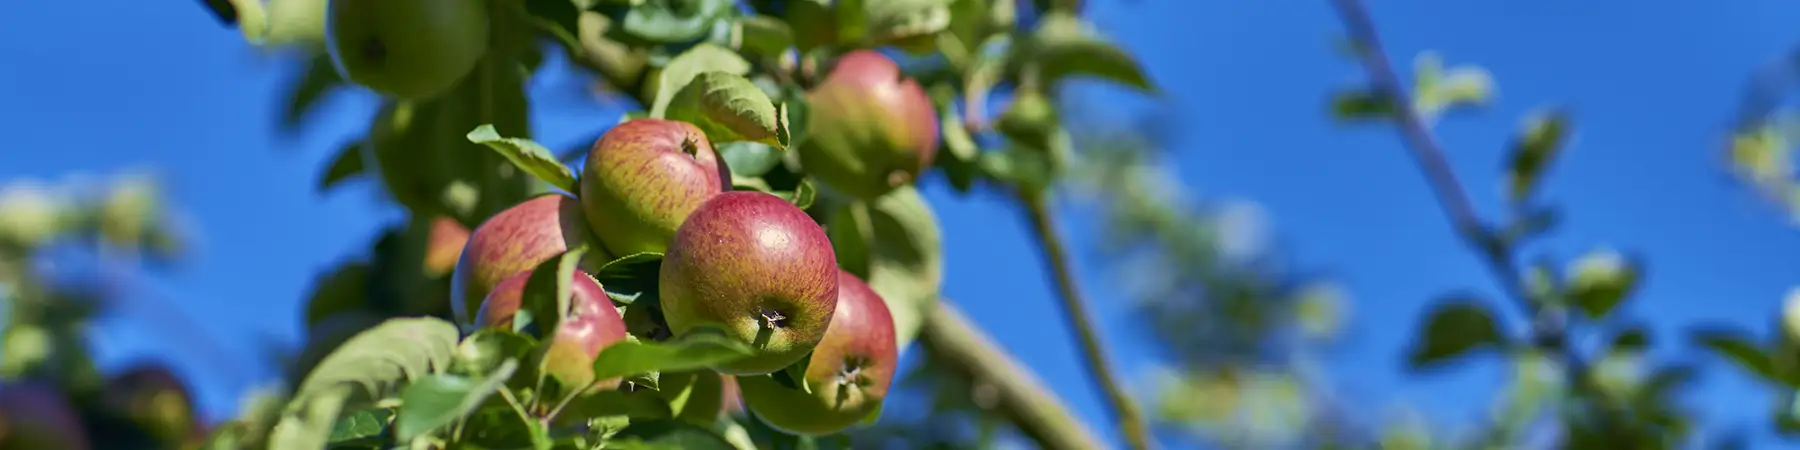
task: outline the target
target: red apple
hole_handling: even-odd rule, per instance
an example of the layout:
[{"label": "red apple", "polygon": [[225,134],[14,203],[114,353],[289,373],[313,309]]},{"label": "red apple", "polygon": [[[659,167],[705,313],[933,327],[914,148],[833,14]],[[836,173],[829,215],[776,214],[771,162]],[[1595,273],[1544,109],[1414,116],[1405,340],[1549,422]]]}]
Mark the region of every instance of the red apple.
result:
[{"label": "red apple", "polygon": [[[581,211],[580,202],[569,196],[552,193],[531,198],[498,213],[478,225],[467,240],[452,275],[451,310],[459,324],[470,324],[480,303],[500,281],[522,272],[528,272],[544,262],[557,257],[572,248],[592,242],[588,227]],[[591,248],[584,264],[597,267],[597,262],[607,260],[602,250]]]},{"label": "red apple", "polygon": [[178,443],[195,434],[201,425],[189,388],[167,367],[156,364],[145,364],[127,370],[115,376],[107,386],[103,400],[109,409],[134,423],[165,443]]},{"label": "red apple", "polygon": [[679,225],[701,204],[730,186],[729,176],[704,133],[692,124],[662,119],[636,119],[613,126],[594,144],[584,164],[580,180],[580,195],[590,226],[609,251],[620,256],[644,252],[665,252]]},{"label": "red apple", "polygon": [[[553,336],[543,340],[547,343],[545,370],[566,387],[583,387],[594,381],[592,366],[594,358],[605,348],[626,338],[627,332],[623,319],[599,283],[589,276],[578,271],[571,276],[571,312],[557,326]],[[511,329],[514,318],[522,306],[523,296],[532,271],[525,271],[503,280],[483,302],[475,320],[480,327]]]},{"label": "red apple", "polygon": [[808,139],[798,147],[801,163],[811,173],[830,186],[858,198],[875,198],[896,187],[913,182],[933,161],[939,137],[939,120],[932,100],[915,80],[904,77],[896,63],[880,53],[870,50],[860,50],[841,57],[826,78],[808,94],[811,109]]},{"label": "red apple", "polygon": [[720,194],[699,207],[680,228],[660,267],[659,283],[663,316],[677,339],[703,327],[714,328],[754,348],[755,356],[713,367],[718,372],[737,375],[770,373],[802,359],[824,335],[837,303],[837,258],[822,228],[802,210],[776,196],[756,191],[734,191]]},{"label": "red apple", "polygon": [[447,217],[437,217],[432,220],[424,262],[426,275],[436,277],[452,272],[470,235],[470,230],[455,220]]}]

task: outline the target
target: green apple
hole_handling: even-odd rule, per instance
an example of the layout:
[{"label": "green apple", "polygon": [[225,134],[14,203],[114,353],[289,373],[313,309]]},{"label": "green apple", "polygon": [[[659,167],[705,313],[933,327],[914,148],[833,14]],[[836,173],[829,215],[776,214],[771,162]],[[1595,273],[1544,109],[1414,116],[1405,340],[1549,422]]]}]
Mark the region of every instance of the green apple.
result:
[{"label": "green apple", "polygon": [[471,324],[482,299],[501,281],[522,272],[528,272],[545,262],[581,245],[590,245],[584,265],[593,269],[607,259],[603,252],[592,248],[592,240],[578,200],[558,192],[537,196],[510,207],[486,219],[473,230],[468,238],[452,274],[450,304],[455,320],[460,324]]},{"label": "green apple", "polygon": [[617,255],[665,251],[679,226],[701,204],[730,186],[729,175],[704,133],[690,123],[658,119],[635,119],[614,126],[594,143],[582,169],[579,191],[590,226],[608,250]]},{"label": "green apple", "polygon": [[807,95],[810,106],[808,139],[797,148],[801,163],[807,170],[829,186],[857,198],[875,198],[899,186],[911,183],[930,165],[936,153],[940,130],[936,109],[931,99],[917,82],[904,76],[896,63],[881,53],[870,50],[860,50],[841,57],[823,81]]},{"label": "green apple", "polygon": [[327,48],[338,71],[344,78],[387,96],[410,100],[429,100],[447,92],[471,72],[488,50],[489,27],[488,2],[483,0],[330,0],[326,22]]},{"label": "green apple", "polygon": [[[545,373],[566,387],[584,387],[595,382],[592,366],[594,360],[605,348],[627,338],[626,326],[620,314],[598,282],[588,275],[578,271],[571,276],[571,311],[558,325],[552,337],[540,340],[545,343],[543,359]],[[503,280],[483,301],[475,320],[479,327],[512,329],[514,318],[522,307],[524,293],[532,272],[525,271]]]},{"label": "green apple", "polygon": [[744,402],[754,415],[774,428],[800,435],[823,435],[837,433],[854,425],[880,410],[897,368],[898,356],[893,320],[884,300],[862,281],[850,273],[839,271],[838,307],[824,338],[815,348],[807,363],[802,381],[811,391],[785,386],[771,375],[738,377]]},{"label": "green apple", "polygon": [[775,195],[754,191],[733,191],[717,195],[697,208],[679,229],[660,267],[659,282],[663,315],[674,336],[680,338],[704,327],[724,332],[729,337],[752,346],[755,355],[713,367],[718,372],[736,375],[764,374],[779,370],[803,358],[824,335],[837,304],[837,263],[835,254],[822,228],[802,210]]}]

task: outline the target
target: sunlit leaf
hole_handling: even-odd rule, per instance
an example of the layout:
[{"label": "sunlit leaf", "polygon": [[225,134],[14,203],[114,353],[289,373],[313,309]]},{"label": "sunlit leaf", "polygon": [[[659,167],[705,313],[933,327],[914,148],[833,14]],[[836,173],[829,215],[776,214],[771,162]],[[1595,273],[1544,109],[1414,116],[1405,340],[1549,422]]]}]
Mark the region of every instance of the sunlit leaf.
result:
[{"label": "sunlit leaf", "polygon": [[570,168],[562,164],[548,148],[528,139],[501,137],[492,125],[483,125],[471,131],[466,135],[470,142],[486,145],[502,155],[520,169],[566,192],[577,192],[575,175]]},{"label": "sunlit leaf", "polygon": [[773,103],[765,93],[744,77],[726,72],[711,71],[699,74],[670,101],[665,118],[692,123],[704,131],[711,142],[720,143],[746,141],[761,143],[785,150],[789,142],[788,121],[785,108]]}]

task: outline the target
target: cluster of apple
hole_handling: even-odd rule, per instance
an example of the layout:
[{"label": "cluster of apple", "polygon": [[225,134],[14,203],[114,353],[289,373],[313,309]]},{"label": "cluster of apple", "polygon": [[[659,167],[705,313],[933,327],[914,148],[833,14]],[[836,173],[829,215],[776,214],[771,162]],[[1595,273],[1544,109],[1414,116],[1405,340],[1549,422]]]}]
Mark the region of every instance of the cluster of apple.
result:
[{"label": "cluster of apple", "polygon": [[[898,364],[895,330],[886,302],[858,277],[841,269],[825,230],[801,208],[776,195],[754,190],[733,190],[728,169],[700,128],[685,122],[642,117],[616,125],[595,142],[581,170],[578,193],[543,193],[491,216],[472,231],[452,274],[451,311],[466,326],[511,328],[535,266],[582,246],[601,257],[589,258],[571,279],[571,310],[547,341],[545,369],[568,386],[594,385],[591,363],[608,346],[627,338],[627,324],[600,283],[587,273],[610,258],[645,253],[663,254],[658,273],[661,315],[670,339],[707,329],[750,346],[754,355],[711,367],[714,372],[734,378],[746,407],[770,426],[797,434],[829,434],[843,429],[878,411]],[[840,108],[845,114],[826,115],[813,123],[852,121],[882,125],[847,133],[819,133],[802,157],[811,173],[850,195],[875,197],[912,180],[929,162],[936,135],[936,116],[916,83],[903,82],[895,63],[876,52],[856,52],[842,58],[831,78],[812,94],[820,109]],[[919,133],[882,134],[898,127],[872,116],[907,112],[935,136],[928,140],[906,141]],[[910,95],[925,108],[871,109],[869,95]],[[805,390],[782,384],[769,375],[803,362]],[[907,86],[912,90],[868,88],[882,84]]]}]

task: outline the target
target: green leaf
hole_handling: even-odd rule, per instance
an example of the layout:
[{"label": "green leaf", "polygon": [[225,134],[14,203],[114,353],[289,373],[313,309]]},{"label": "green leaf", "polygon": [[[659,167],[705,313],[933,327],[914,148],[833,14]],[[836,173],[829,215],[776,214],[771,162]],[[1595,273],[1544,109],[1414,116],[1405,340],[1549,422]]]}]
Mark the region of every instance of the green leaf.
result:
[{"label": "green leaf", "polygon": [[1439,55],[1434,52],[1423,52],[1415,58],[1414,109],[1426,120],[1432,120],[1447,112],[1458,108],[1484,105],[1490,100],[1493,83],[1491,77],[1485,69],[1475,66],[1460,66],[1446,70]]},{"label": "green leaf", "polygon": [[710,141],[717,143],[747,141],[762,143],[784,150],[789,142],[788,121],[785,106],[774,104],[765,93],[743,76],[725,72],[712,71],[699,74],[672,98],[664,118],[692,123],[705,132]]},{"label": "green leaf", "polygon": [[660,450],[664,449],[681,450],[738,450],[731,442],[711,430],[677,420],[654,420],[656,421],[635,422],[614,436],[613,440],[608,443],[607,448],[615,448],[627,450]]},{"label": "green leaf", "polygon": [[[906,186],[897,189],[869,203],[861,203],[867,212],[857,213],[858,203],[842,209],[828,220],[826,230],[842,268],[862,278],[887,304],[895,322],[897,345],[904,351],[917,335],[927,314],[936,304],[943,277],[942,230],[928,203],[915,187]],[[858,219],[858,214],[866,214],[866,219]]]},{"label": "green leaf", "polygon": [[312,284],[312,293],[307,304],[305,324],[311,327],[340,312],[358,310],[364,307],[370,279],[370,268],[367,262],[354,261],[345,263],[327,273],[315,277]]},{"label": "green leaf", "polygon": [[1439,300],[1428,314],[1424,322],[1424,326],[1410,353],[1409,364],[1413,370],[1430,368],[1453,361],[1485,348],[1505,346],[1505,338],[1489,307],[1476,298],[1456,296]]},{"label": "green leaf", "polygon": [[238,20],[238,13],[231,0],[201,0],[201,2],[215,18],[218,21],[223,25],[232,26],[236,24]]},{"label": "green leaf", "polygon": [[1053,12],[1042,17],[1027,44],[1016,48],[1021,51],[1009,65],[1016,67],[1035,64],[1043,81],[1047,84],[1053,84],[1067,77],[1080,75],[1093,76],[1113,81],[1150,93],[1156,90],[1132,55],[1100,36],[1092,26],[1077,16],[1064,12]]},{"label": "green leaf", "polygon": [[469,132],[466,138],[471,142],[485,145],[496,151],[522,170],[566,192],[577,192],[576,179],[572,170],[561,163],[549,149],[529,139],[509,138],[502,138],[491,124],[484,124]]},{"label": "green leaf", "polygon": [[395,413],[391,408],[369,408],[346,414],[335,422],[328,440],[335,444],[380,444],[386,442]]},{"label": "green leaf", "polygon": [[662,253],[645,252],[625,256],[609,262],[594,272],[593,276],[602,286],[614,301],[623,304],[637,304],[640,299],[648,298],[654,299],[658,290],[658,279]]},{"label": "green leaf", "polygon": [[341,384],[334,384],[306,391],[305,395],[296,395],[283,410],[268,437],[268,450],[316,450],[326,447],[337,420],[351,393],[349,386]]},{"label": "green leaf", "polygon": [[476,379],[446,374],[433,375],[419,380],[408,386],[401,396],[401,404],[395,424],[396,439],[401,442],[409,442],[414,438],[450,424],[474,411],[489,397],[499,390],[518,368],[517,359],[509,359],[484,378]]},{"label": "green leaf", "polygon": [[778,55],[794,45],[794,33],[787,23],[779,19],[766,16],[757,15],[738,18],[734,24],[736,31],[733,47],[753,53],[770,56]]},{"label": "green leaf", "polygon": [[1617,352],[1640,352],[1648,349],[1651,341],[1649,329],[1643,324],[1633,324],[1615,333],[1609,346],[1610,351]]},{"label": "green leaf", "polygon": [[719,144],[717,150],[731,172],[735,176],[754,178],[762,176],[782,162],[782,152],[770,145],[754,142],[739,141]]},{"label": "green leaf", "polygon": [[1514,138],[1511,148],[1506,177],[1507,192],[1510,200],[1516,203],[1523,203],[1535,191],[1550,162],[1559,154],[1567,137],[1570,119],[1563,109],[1550,109],[1532,115],[1526,119],[1522,128]]},{"label": "green leaf", "polygon": [[365,173],[365,158],[364,149],[367,144],[363,141],[359,140],[350,143],[337,151],[332,161],[317,183],[316,191],[327,192],[341,182]]},{"label": "green leaf", "polygon": [[660,343],[623,341],[608,347],[594,360],[595,379],[607,379],[651,372],[694,370],[733,361],[754,354],[746,344],[728,338],[717,332],[704,332],[700,329],[679,338]]},{"label": "green leaf", "polygon": [[712,29],[714,22],[730,11],[733,5],[731,0],[643,0],[632,6],[603,6],[599,9],[616,16],[622,14],[619,18],[620,26],[608,31],[623,42],[637,44],[677,44],[690,43],[705,37]]},{"label": "green leaf", "polygon": [[772,194],[790,202],[800,209],[805,209],[811,207],[815,200],[817,195],[816,188],[810,178],[803,178],[797,185],[795,190],[791,192],[783,191],[772,192]]},{"label": "green leaf", "polygon": [[649,111],[649,117],[665,118],[670,103],[676,95],[702,73],[711,72],[723,72],[742,76],[750,72],[751,66],[747,60],[726,48],[710,43],[701,43],[673,58],[660,72],[656,94]]},{"label": "green leaf", "polygon": [[1603,318],[1621,302],[1635,291],[1641,269],[1639,258],[1629,257],[1607,249],[1591,252],[1572,263],[1564,277],[1569,280],[1568,295],[1575,305],[1590,318]]},{"label": "green leaf", "polygon": [[1717,354],[1729,360],[1740,368],[1767,381],[1779,384],[1783,382],[1776,372],[1773,358],[1749,336],[1734,327],[1726,326],[1706,326],[1690,329],[1690,339]]},{"label": "green leaf", "polygon": [[[864,0],[861,10],[866,30],[864,36],[868,43],[875,44],[902,43],[917,38],[932,36],[947,29],[951,23],[950,0],[902,0],[868,1]],[[856,36],[855,32],[848,32],[845,36]],[[850,9],[840,2],[839,8]]]},{"label": "green leaf", "polygon": [[524,359],[539,343],[532,337],[512,330],[495,328],[483,328],[475,332],[463,340],[458,346],[450,373],[461,375],[477,375],[489,373],[499,368],[505,361],[513,359]]},{"label": "green leaf", "polygon": [[1393,118],[1397,112],[1391,98],[1366,89],[1355,89],[1342,91],[1335,93],[1332,99],[1332,115],[1341,123],[1352,123],[1376,120],[1385,120]]},{"label": "green leaf", "polygon": [[378,396],[389,391],[403,381],[421,378],[440,368],[447,368],[454,356],[460,333],[454,324],[434,317],[414,317],[389,319],[352,337],[323,359],[304,379],[295,391],[294,398],[304,398],[346,385],[358,386],[371,395]]},{"label": "green leaf", "polygon": [[343,82],[328,53],[320,52],[309,58],[301,76],[288,85],[285,101],[286,106],[280,117],[280,125],[289,132],[300,126],[310,112],[314,110],[329,91]]}]

